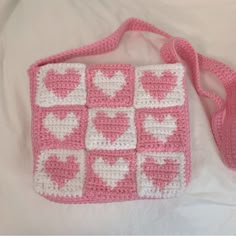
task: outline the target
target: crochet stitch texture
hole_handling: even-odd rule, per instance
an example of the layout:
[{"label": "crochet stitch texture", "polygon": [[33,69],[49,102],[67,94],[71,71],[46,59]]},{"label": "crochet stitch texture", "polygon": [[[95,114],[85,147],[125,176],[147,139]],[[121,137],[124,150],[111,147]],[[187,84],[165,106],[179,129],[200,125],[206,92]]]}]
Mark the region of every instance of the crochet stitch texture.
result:
[{"label": "crochet stitch texture", "polygon": [[168,198],[178,196],[183,190],[189,178],[189,168],[190,162],[188,132],[188,113],[184,75],[184,67],[179,63],[136,67],[127,64],[91,65],[55,63],[40,67],[35,78],[35,99],[36,107],[33,125],[33,138],[36,149],[34,177],[34,185],[37,192],[46,197],[55,201],[72,202],[95,202],[144,198]]},{"label": "crochet stitch texture", "polygon": [[[178,59],[177,51],[181,51],[182,57],[191,62],[193,67],[200,66],[196,62],[194,57],[195,53],[187,42],[172,38],[162,47],[161,54],[163,60],[171,64],[136,66],[128,64],[104,64],[86,65],[78,63],[62,63],[68,59],[77,56],[94,55],[110,51],[117,47],[122,36],[127,30],[144,30],[160,34],[169,38],[169,35],[149,24],[137,19],[129,19],[116,31],[110,36],[96,43],[74,50],[69,51],[38,61],[30,67],[29,74],[31,82],[32,126],[32,136],[34,156],[34,187],[39,194],[51,200],[66,203],[81,203],[106,202],[139,199],[172,198],[180,195],[190,180],[191,165],[190,154],[190,138],[188,104],[184,67]],[[199,82],[199,70],[193,70],[197,91],[214,100],[218,106],[222,106],[222,99],[201,89]],[[200,56],[200,60],[204,63],[205,58]],[[222,119],[219,113],[218,119]]]}]

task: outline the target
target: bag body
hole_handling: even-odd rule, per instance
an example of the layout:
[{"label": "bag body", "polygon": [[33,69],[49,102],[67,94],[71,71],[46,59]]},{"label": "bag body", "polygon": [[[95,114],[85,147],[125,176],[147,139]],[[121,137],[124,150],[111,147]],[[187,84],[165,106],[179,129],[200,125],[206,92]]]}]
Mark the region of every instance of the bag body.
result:
[{"label": "bag body", "polygon": [[33,122],[34,170],[34,186],[37,192],[46,197],[55,201],[72,202],[94,202],[115,201],[143,198],[168,198],[178,196],[189,181],[190,172],[189,117],[183,66],[179,63],[136,67],[126,64],[102,64],[86,65],[74,63],[69,64],[57,63],[41,66],[36,76],[32,82],[32,96],[34,103],[32,114]]},{"label": "bag body", "polygon": [[[161,53],[162,57],[168,64],[137,66],[129,64],[95,64],[87,65],[79,63],[68,63],[67,60],[76,56],[95,55],[110,51],[117,47],[122,36],[127,30],[143,30],[169,36],[153,26],[138,19],[129,19],[116,31],[110,36],[98,42],[78,49],[67,51],[39,61],[33,64],[28,71],[30,79],[32,115],[32,140],[34,160],[34,187],[37,193],[50,200],[63,203],[92,203],[142,199],[159,199],[177,197],[182,193],[189,182],[191,173],[189,112],[188,111],[188,98],[186,89],[185,68],[175,53],[171,50],[174,42],[171,38],[163,47]],[[188,50],[182,53],[184,59],[188,58]],[[200,86],[195,86],[198,92],[202,92]],[[216,102],[221,102],[220,98],[214,97]],[[206,97],[213,96],[205,92]],[[217,119],[223,119],[220,114]]]}]

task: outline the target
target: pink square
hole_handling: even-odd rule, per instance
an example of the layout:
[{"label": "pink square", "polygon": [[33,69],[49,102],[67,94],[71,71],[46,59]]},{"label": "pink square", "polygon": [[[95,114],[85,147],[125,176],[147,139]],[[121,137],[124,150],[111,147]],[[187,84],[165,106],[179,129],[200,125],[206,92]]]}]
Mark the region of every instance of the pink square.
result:
[{"label": "pink square", "polygon": [[184,150],[187,146],[188,129],[187,128],[187,117],[182,114],[187,114],[185,106],[181,107],[164,108],[146,109],[140,109],[136,110],[135,120],[137,129],[137,149],[140,151],[179,151]]},{"label": "pink square", "polygon": [[87,112],[84,107],[74,106],[56,106],[52,108],[39,108],[35,114],[35,118],[33,126],[33,133],[34,137],[37,141],[40,148],[64,148],[77,149],[84,148],[85,131],[87,126]]},{"label": "pink square", "polygon": [[125,151],[92,151],[87,153],[86,162],[86,172],[85,193],[86,197],[91,198],[98,201],[103,200],[133,199],[137,196],[136,183],[136,157],[134,151]]},{"label": "pink square", "polygon": [[109,65],[91,65],[86,68],[87,93],[87,105],[90,107],[100,107],[104,106],[108,107],[123,106],[125,107],[133,105],[134,91],[134,69],[131,65],[117,64],[115,65],[111,64]]}]

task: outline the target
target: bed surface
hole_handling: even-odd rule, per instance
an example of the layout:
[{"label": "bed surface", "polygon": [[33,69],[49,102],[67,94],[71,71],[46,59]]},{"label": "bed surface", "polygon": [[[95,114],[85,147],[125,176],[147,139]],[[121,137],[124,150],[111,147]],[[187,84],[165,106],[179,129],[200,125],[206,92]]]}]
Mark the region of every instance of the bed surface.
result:
[{"label": "bed surface", "polygon": [[[236,15],[236,0],[217,0],[213,1],[197,0],[164,1],[158,0],[96,0],[92,1],[78,0],[46,0],[36,1],[24,0],[20,1],[0,0],[0,158],[0,234],[7,234],[236,234],[236,173],[226,168],[222,163],[210,129],[209,121],[200,101],[188,77],[190,108],[192,161],[192,180],[185,192],[180,198],[169,200],[143,200],[105,204],[64,205],[48,201],[34,192],[32,186],[32,171],[33,161],[31,145],[30,126],[31,115],[29,89],[29,81],[26,71],[30,65],[36,60],[71,48],[75,48],[98,40],[113,32],[123,21],[130,17],[136,17],[147,21],[175,36],[180,36],[188,39],[199,52],[219,60],[236,69],[236,33],[235,29]],[[142,33],[135,32],[125,37],[118,53],[114,56],[108,55],[101,58],[104,63],[124,57],[127,63],[144,64],[160,63],[151,39]],[[223,93],[208,75],[206,83],[207,87],[213,87]],[[86,63],[96,62],[96,57],[82,59]]]}]

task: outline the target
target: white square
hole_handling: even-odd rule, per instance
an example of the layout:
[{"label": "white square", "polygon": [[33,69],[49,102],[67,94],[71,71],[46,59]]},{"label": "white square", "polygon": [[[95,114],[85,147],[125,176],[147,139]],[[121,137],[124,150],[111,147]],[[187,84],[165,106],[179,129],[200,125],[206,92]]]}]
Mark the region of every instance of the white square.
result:
[{"label": "white square", "polygon": [[[34,187],[37,192],[42,195],[52,195],[56,197],[81,197],[83,193],[83,189],[85,174],[85,154],[83,150],[75,151],[76,150],[54,149],[46,150],[40,152],[37,160],[35,172],[34,177]],[[54,164],[57,169],[57,173],[54,172],[54,175],[58,174],[58,171],[64,175],[65,169],[60,169],[60,163],[65,165],[69,158],[73,157],[73,162],[78,166],[78,170],[72,178],[65,180],[63,186],[59,186],[54,180],[53,176],[46,172],[46,162],[51,160],[49,158],[55,158],[56,156],[57,163]],[[65,166],[65,168],[72,164],[68,162],[68,166]]]},{"label": "white square", "polygon": [[[137,108],[158,108],[176,106],[180,106],[184,104],[185,97],[184,80],[184,68],[182,64],[178,63],[174,64],[170,64],[154,65],[137,67],[135,70],[135,91],[134,106]],[[168,76],[168,72],[170,76]]]},{"label": "white square", "polygon": [[[137,182],[138,194],[140,197],[157,198],[170,198],[179,196],[183,191],[186,185],[185,172],[185,158],[184,153],[180,152],[159,152],[155,153],[151,152],[150,153],[137,153]],[[176,165],[174,170],[171,170],[171,165]],[[154,168],[156,164],[157,168]],[[154,183],[158,182],[158,184]]]},{"label": "white square", "polygon": [[134,115],[135,117],[134,108],[97,108],[89,110],[89,118],[87,131],[86,138],[86,148],[90,150],[96,150],[100,149],[109,150],[121,150],[134,149],[136,146],[136,133]]},{"label": "white square", "polygon": [[49,107],[57,105],[84,105],[86,102],[86,94],[85,71],[85,65],[81,64],[57,63],[59,64],[50,64],[40,67],[38,74],[36,78],[36,104],[42,107]]}]

